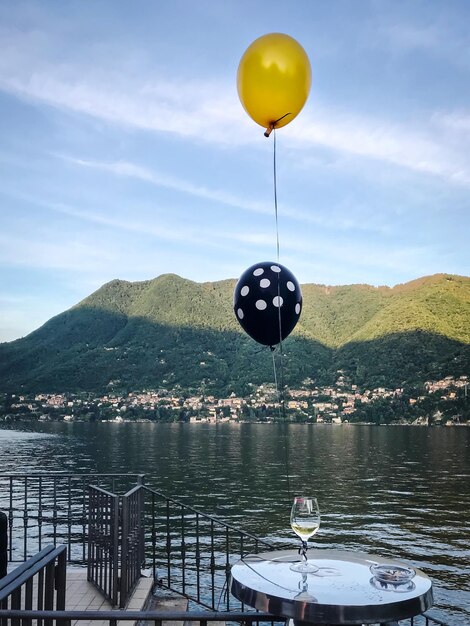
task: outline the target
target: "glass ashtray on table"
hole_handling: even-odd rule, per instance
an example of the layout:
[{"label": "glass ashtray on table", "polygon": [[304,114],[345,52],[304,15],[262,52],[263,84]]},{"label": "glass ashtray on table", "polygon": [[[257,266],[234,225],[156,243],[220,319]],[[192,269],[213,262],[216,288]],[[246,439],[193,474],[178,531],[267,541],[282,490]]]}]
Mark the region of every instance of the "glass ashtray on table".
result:
[{"label": "glass ashtray on table", "polygon": [[415,571],[413,568],[393,563],[383,563],[379,564],[374,564],[369,568],[374,577],[381,582],[397,585],[409,583],[415,575]]}]

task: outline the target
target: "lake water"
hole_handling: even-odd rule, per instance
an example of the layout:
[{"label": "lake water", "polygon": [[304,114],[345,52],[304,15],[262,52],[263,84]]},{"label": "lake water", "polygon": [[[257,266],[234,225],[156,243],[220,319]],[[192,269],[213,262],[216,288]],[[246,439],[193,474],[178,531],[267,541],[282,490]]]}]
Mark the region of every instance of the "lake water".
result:
[{"label": "lake water", "polygon": [[2,473],[43,471],[145,473],[147,484],[266,539],[292,540],[293,547],[298,545],[288,524],[292,496],[301,493],[317,495],[322,513],[322,525],[314,540],[318,547],[359,550],[386,556],[396,556],[424,570],[434,580],[436,604],[434,614],[453,625],[468,625],[470,621],[470,560],[468,512],[470,508],[470,428],[457,428],[244,424],[207,424],[97,423],[43,423],[15,426],[15,430],[0,430],[0,469]]}]

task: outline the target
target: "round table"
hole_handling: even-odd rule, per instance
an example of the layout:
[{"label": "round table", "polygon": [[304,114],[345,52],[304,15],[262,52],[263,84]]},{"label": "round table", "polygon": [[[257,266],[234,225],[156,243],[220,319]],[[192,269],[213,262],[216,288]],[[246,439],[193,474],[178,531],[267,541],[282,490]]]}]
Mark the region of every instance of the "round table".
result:
[{"label": "round table", "polygon": [[300,560],[297,551],[278,551],[245,556],[232,566],[231,592],[237,599],[254,608],[285,618],[291,618],[299,622],[321,625],[344,625],[373,624],[409,618],[427,610],[433,603],[431,580],[421,571],[415,568],[416,574],[409,583],[395,584],[380,582],[371,574],[370,566],[377,563],[407,565],[397,560],[356,552],[332,550],[308,550],[308,560],[320,569],[315,573],[303,574],[292,571],[289,565]]}]

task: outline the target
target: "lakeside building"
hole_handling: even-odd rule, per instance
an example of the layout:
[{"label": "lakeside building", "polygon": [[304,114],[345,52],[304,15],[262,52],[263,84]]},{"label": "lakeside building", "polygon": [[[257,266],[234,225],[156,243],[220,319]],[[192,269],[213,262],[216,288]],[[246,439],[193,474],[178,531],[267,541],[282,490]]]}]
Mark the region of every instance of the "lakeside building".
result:
[{"label": "lakeside building", "polygon": [[390,412],[390,406],[395,412],[387,421],[398,423],[440,425],[468,424],[469,412],[468,376],[454,378],[449,376],[437,381],[426,381],[417,394],[411,395],[402,387],[391,389],[383,387],[359,390],[357,385],[351,384],[341,375],[336,386],[316,387],[313,381],[308,380],[308,387],[284,390],[283,405],[273,384],[258,385],[248,397],[240,397],[232,393],[227,397],[222,398],[202,393],[187,395],[180,390],[166,389],[135,391],[124,394],[109,392],[95,396],[89,393],[18,394],[4,394],[3,409],[0,402],[0,420],[8,421],[20,416],[41,421],[62,419],[66,421],[186,421],[192,423],[203,423],[255,421],[275,421],[281,419],[318,423],[373,422],[373,411]]}]

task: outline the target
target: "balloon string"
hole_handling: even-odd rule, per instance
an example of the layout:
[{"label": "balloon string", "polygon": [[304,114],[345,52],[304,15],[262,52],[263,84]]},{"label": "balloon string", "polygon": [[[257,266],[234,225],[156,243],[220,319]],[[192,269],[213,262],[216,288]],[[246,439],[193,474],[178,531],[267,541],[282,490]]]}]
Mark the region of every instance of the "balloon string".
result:
[{"label": "balloon string", "polygon": [[[286,425],[287,419],[285,406],[283,349],[282,336],[281,309],[280,282],[280,276],[281,272],[277,272],[278,318],[280,358],[280,388],[279,390],[277,379],[276,365],[274,355],[274,351],[272,352],[273,360],[274,378],[279,400],[279,418],[282,410],[282,418],[284,435],[285,460],[288,498],[291,500],[291,496],[289,472],[289,455],[287,429]],[[277,263],[280,264],[280,251],[278,210],[277,183],[276,139],[276,129],[273,127],[273,173],[274,195],[275,220],[276,230],[276,241]]]},{"label": "balloon string", "polygon": [[276,130],[274,127],[273,134],[273,172],[274,194],[275,222],[276,226],[276,236],[277,258],[277,262],[280,263],[280,254],[279,231],[278,209],[277,186],[277,173],[276,150]]},{"label": "balloon string", "polygon": [[[282,420],[284,435],[284,450],[285,470],[286,474],[287,494],[290,502],[292,499],[290,484],[289,465],[289,453],[286,420],[285,403],[283,390],[279,390],[277,377],[276,362],[274,353],[276,348],[271,348],[272,353],[273,367],[275,385],[279,400],[278,405],[278,411],[279,419]],[[283,381],[282,366],[282,349],[281,352],[281,381]]]},{"label": "balloon string", "polygon": [[[279,230],[278,209],[277,186],[277,172],[276,149],[276,131],[274,127],[273,140],[273,174],[274,196],[275,221],[276,235],[276,243],[277,263],[280,264],[280,249]],[[282,371],[282,335],[281,312],[280,279],[280,271],[277,274],[277,287],[278,309],[278,317],[279,339],[281,354],[281,373]]]},{"label": "balloon string", "polygon": [[[276,253],[277,263],[280,264],[280,249],[279,230],[278,209],[277,186],[277,172],[276,149],[276,131],[274,127],[273,140],[273,174],[274,196],[275,221],[276,235]],[[282,335],[281,312],[280,280],[280,270],[277,274],[278,321],[279,339],[281,358],[281,374],[282,372]]]}]

